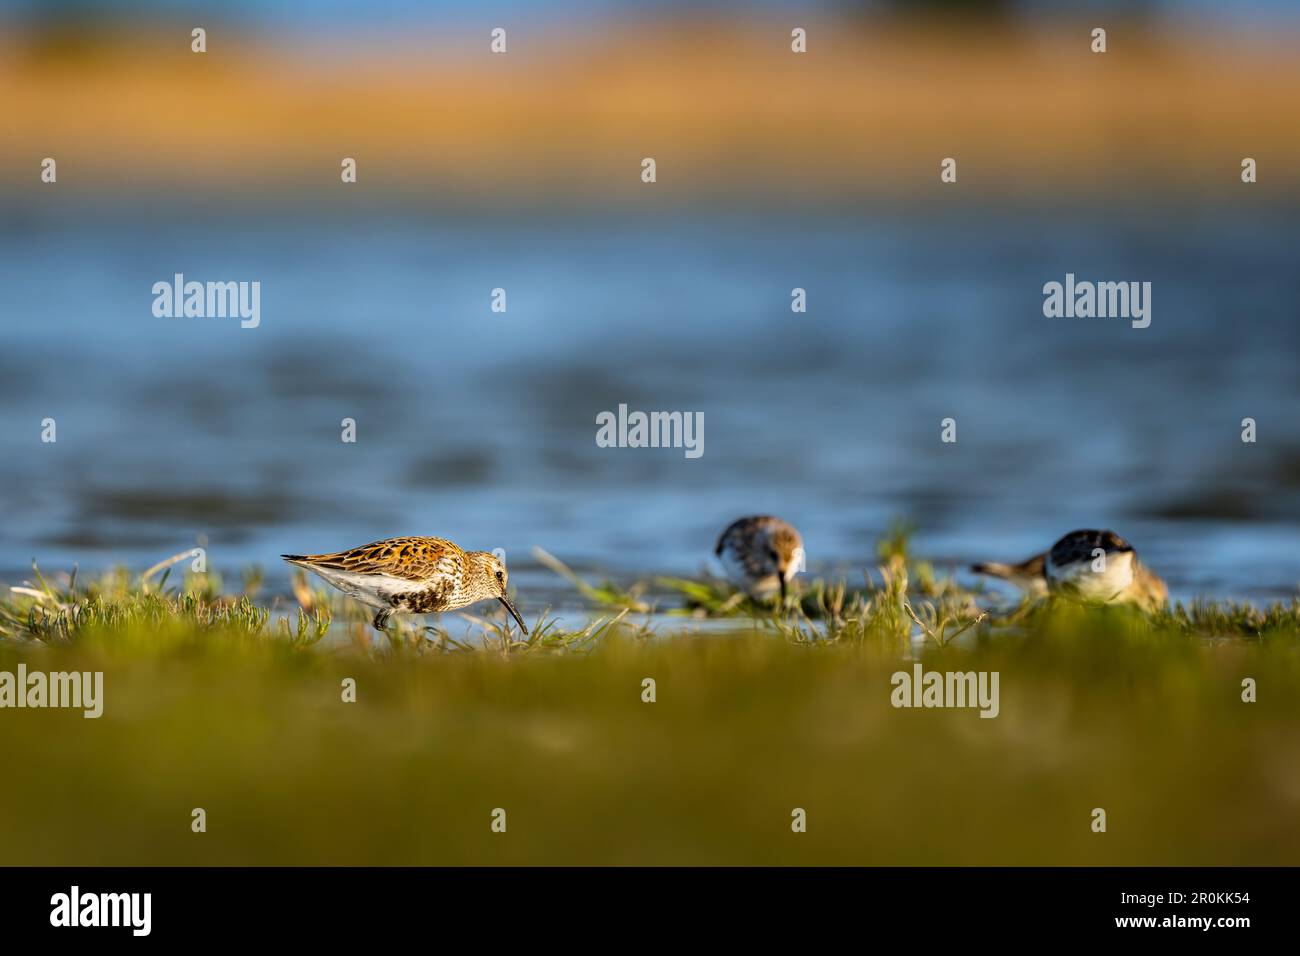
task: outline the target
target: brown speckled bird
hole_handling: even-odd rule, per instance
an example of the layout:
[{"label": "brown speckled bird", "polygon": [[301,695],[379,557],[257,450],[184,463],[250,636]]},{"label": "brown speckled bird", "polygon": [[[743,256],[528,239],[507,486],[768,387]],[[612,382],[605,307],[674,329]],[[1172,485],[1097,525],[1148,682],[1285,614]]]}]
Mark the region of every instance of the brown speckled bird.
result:
[{"label": "brown speckled bird", "polygon": [[[1050,550],[1013,565],[991,562],[973,565],[973,572],[1001,578],[1015,585],[1032,599],[1051,593],[1084,603],[1112,604],[1129,603],[1149,612],[1163,608],[1168,602],[1168,589],[1164,581],[1137,559],[1131,544],[1111,531],[1086,529],[1069,533],[1056,542]],[[1098,549],[1106,558],[1101,570],[1094,570]]]},{"label": "brown speckled bird", "polygon": [[786,600],[788,582],[805,566],[804,552],[800,535],[793,526],[774,516],[752,516],[739,519],[727,527],[718,540],[715,551],[733,583],[756,598],[768,597],[779,589],[782,605]]},{"label": "brown speckled bird", "polygon": [[372,622],[376,630],[384,630],[389,615],[400,613],[421,614],[460,609],[482,600],[496,599],[510,612],[526,636],[529,630],[507,594],[508,577],[504,562],[491,552],[466,552],[449,540],[433,537],[410,536],[386,539],[337,553],[309,555],[282,554],[285,561],[315,572],[333,586],[377,611]]}]

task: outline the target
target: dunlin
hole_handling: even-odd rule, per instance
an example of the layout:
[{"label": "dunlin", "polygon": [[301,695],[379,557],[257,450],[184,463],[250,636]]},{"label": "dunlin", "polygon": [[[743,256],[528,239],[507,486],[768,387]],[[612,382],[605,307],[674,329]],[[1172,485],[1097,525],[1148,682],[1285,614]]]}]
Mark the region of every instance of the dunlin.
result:
[{"label": "dunlin", "polygon": [[789,523],[772,516],[751,516],[735,520],[720,536],[715,551],[733,583],[756,598],[764,598],[779,590],[783,605],[786,599],[788,582],[804,567],[804,552],[800,535]]},{"label": "dunlin", "polygon": [[1052,593],[1085,603],[1131,603],[1147,611],[1157,610],[1168,602],[1168,589],[1164,581],[1137,559],[1131,545],[1113,532],[1105,530],[1081,530],[1065,535],[1047,552],[1035,555],[1017,564],[990,562],[973,565],[971,571],[1004,579],[1018,587],[1029,597],[1036,598]]},{"label": "dunlin", "polygon": [[441,538],[412,536],[386,539],[336,553],[309,555],[281,555],[290,563],[312,570],[333,586],[377,611],[372,622],[376,629],[383,631],[389,615],[401,613],[423,614],[463,608],[482,600],[496,599],[510,612],[526,636],[529,630],[507,594],[508,576],[504,563],[489,551],[466,552],[450,541]]}]

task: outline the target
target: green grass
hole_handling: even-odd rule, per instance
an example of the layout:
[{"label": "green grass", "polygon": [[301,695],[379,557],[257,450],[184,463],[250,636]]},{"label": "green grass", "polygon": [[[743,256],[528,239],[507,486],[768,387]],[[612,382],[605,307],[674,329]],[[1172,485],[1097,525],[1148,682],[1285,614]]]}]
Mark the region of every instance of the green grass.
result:
[{"label": "green grass", "polygon": [[[1284,864],[1300,859],[1300,606],[1196,605],[1149,617],[1129,610],[1039,606],[978,620],[975,596],[926,574],[895,548],[859,590],[838,582],[814,583],[785,611],[737,604],[727,633],[692,636],[676,617],[640,624],[618,602],[645,594],[611,586],[588,627],[571,631],[542,619],[527,640],[482,617],[471,641],[408,625],[380,644],[366,637],[365,613],[298,582],[296,602],[259,602],[254,573],[231,595],[212,574],[140,580],[121,571],[90,582],[38,577],[0,602],[0,669],[103,670],[104,717],[88,721],[77,711],[0,709],[0,864],[527,864]],[[894,709],[890,675],[911,668],[913,652],[928,669],[999,672],[1000,715],[987,721],[971,710]],[[1108,833],[1090,831],[1094,807],[1107,809]],[[194,807],[207,811],[208,833],[189,830]],[[789,830],[796,806],[808,813],[808,833]],[[491,833],[491,812],[506,809],[507,833]],[[1240,700],[1247,676],[1259,685],[1256,704]],[[342,702],[343,679],[356,680],[357,702]],[[644,679],[656,681],[656,702],[642,702]]]}]

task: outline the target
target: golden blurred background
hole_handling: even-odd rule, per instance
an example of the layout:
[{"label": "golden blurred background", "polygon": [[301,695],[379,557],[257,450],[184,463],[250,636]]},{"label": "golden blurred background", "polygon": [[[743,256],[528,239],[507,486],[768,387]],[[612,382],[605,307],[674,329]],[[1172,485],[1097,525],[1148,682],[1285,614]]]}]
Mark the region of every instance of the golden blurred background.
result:
[{"label": "golden blurred background", "polygon": [[[190,25],[181,17],[81,21],[74,16],[8,23],[0,66],[7,146],[0,158],[0,177],[10,193],[39,188],[38,162],[56,156],[64,189],[120,195],[164,189],[213,191],[232,198],[336,186],[342,156],[354,157],[368,201],[389,193],[410,200],[543,203],[631,197],[638,188],[641,158],[657,159],[659,202],[759,198],[773,202],[819,199],[1046,197],[1228,193],[1256,200],[1300,187],[1300,123],[1279,121],[1300,99],[1300,60],[1293,31],[1243,37],[1193,23],[1173,29],[1116,12],[1087,19],[901,13],[888,8],[866,13],[832,5],[798,5],[795,12],[671,8],[668,14],[629,3],[622,14],[581,30],[560,22],[500,18],[509,33],[506,56],[489,51],[490,20],[406,26],[358,34],[284,35],[241,20],[209,24],[206,54],[191,53]],[[1239,163],[1246,155],[1258,160],[1261,188],[1242,196]],[[957,158],[959,189],[939,192],[939,162]],[[1090,30],[1100,22],[1107,30],[1107,53],[1092,53]],[[790,30],[806,28],[808,53],[792,54]]]}]

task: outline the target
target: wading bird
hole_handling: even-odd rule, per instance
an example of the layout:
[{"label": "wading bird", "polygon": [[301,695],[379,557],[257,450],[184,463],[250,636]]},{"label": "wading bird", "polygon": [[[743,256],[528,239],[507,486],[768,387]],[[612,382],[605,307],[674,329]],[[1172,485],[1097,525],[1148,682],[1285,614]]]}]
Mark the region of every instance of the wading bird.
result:
[{"label": "wading bird", "polygon": [[529,634],[525,623],[507,593],[508,577],[504,562],[491,552],[467,552],[447,539],[414,536],[390,538],[336,553],[308,555],[281,554],[285,561],[313,571],[339,590],[377,611],[371,624],[382,632],[390,615],[404,613],[423,614],[463,608],[482,600],[497,599],[515,619],[525,635]]},{"label": "wading bird", "polygon": [[1035,555],[1017,564],[989,562],[972,565],[973,572],[1003,579],[1016,586],[1032,599],[1051,594],[1088,604],[1131,603],[1146,611],[1158,610],[1168,602],[1168,590],[1164,581],[1138,560],[1132,545],[1110,530],[1078,530],[1064,536],[1047,552]]},{"label": "wading bird", "polygon": [[736,520],[724,530],[717,543],[715,552],[732,582],[755,598],[766,598],[779,591],[783,606],[787,593],[787,584],[799,572],[805,569],[804,550],[799,532],[784,520],[771,516],[751,516]]}]

